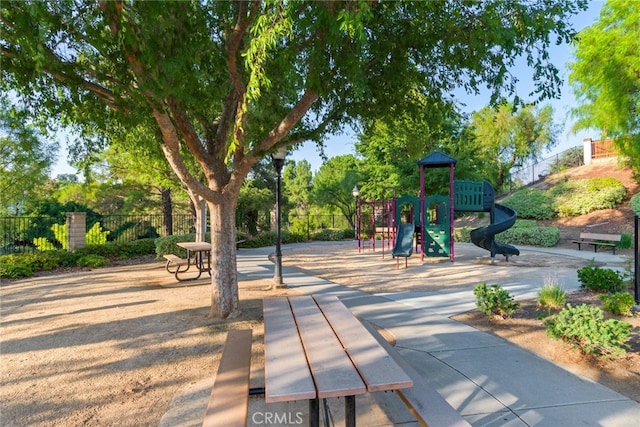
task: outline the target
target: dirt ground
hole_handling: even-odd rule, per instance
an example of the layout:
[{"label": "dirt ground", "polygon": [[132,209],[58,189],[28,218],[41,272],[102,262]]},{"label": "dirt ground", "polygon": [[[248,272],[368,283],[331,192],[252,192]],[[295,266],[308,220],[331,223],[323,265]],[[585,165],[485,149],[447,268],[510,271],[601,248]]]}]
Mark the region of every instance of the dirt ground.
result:
[{"label": "dirt ground", "polygon": [[[254,336],[253,367],[262,364],[262,298],[296,292],[288,289],[267,289],[272,280],[246,280],[239,282],[243,316],[231,321],[217,321],[207,318],[210,302],[210,285],[207,278],[185,286],[166,273],[161,263],[146,259],[142,264],[117,266],[89,271],[68,271],[0,283],[0,426],[156,426],[173,396],[185,387],[214,374],[227,331],[233,328],[252,328]],[[562,343],[546,337],[536,313],[534,302],[525,302],[514,318],[506,321],[492,321],[474,311],[458,316],[457,320],[501,336],[570,370],[604,384],[640,402],[640,317],[626,318],[634,327],[630,351],[626,357],[609,363],[602,363],[584,356]],[[381,267],[380,257],[353,257],[353,248],[312,245],[297,246],[295,252],[283,246],[284,265],[301,268],[326,279],[371,293],[435,290],[443,290],[429,274],[405,276],[389,260]],[[520,269],[522,277],[537,268],[578,268],[586,264],[585,260],[530,254],[512,259],[510,268]],[[626,219],[616,220],[618,214],[605,216],[602,232],[612,232],[615,227],[627,227]],[[566,223],[562,229],[566,236],[594,222],[594,217],[579,223]],[[597,303],[593,295],[573,293],[569,301]],[[460,271],[460,286],[468,286],[476,279],[466,271]],[[560,246],[571,247],[570,241],[564,240]],[[411,257],[410,263],[420,263]]]},{"label": "dirt ground", "polygon": [[271,281],[245,281],[240,284],[243,316],[233,321],[215,321],[207,318],[210,302],[210,283],[206,278],[185,286],[175,285],[175,279],[164,271],[162,263],[151,263],[52,275],[15,281],[6,281],[0,285],[0,300],[2,304],[0,353],[0,426],[156,426],[174,395],[184,386],[214,374],[228,328],[251,328],[254,332],[256,365],[260,364],[263,325],[261,321],[262,299],[265,295],[285,294],[287,290],[265,290]]}]

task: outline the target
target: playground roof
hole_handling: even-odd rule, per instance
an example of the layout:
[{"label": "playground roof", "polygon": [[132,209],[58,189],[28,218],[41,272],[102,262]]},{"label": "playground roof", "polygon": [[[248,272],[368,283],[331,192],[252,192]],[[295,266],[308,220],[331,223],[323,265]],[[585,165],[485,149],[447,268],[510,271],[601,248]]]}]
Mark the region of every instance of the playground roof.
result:
[{"label": "playground roof", "polygon": [[438,151],[435,151],[419,160],[417,163],[421,166],[434,168],[435,167],[443,167],[457,164],[455,163],[458,161],[454,158]]}]

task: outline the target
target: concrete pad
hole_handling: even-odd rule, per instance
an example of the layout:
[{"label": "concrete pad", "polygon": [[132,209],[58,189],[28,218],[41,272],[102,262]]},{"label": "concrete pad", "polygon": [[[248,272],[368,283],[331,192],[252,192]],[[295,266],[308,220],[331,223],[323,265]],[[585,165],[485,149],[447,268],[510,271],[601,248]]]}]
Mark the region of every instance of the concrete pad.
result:
[{"label": "concrete pad", "polygon": [[507,407],[455,369],[428,353],[410,349],[395,347],[398,351],[413,368],[420,374],[422,378],[440,394],[451,406],[463,416],[508,411]]},{"label": "concrete pad", "polygon": [[571,373],[548,361],[539,357],[532,353],[512,345],[506,345],[497,347],[483,347],[466,350],[460,350],[433,354],[441,361],[454,369],[487,392],[503,404],[513,410],[600,402],[607,401],[630,401],[626,397],[597,383]]},{"label": "concrete pad", "polygon": [[600,402],[595,402],[565,406],[557,406],[541,408],[533,408],[526,410],[519,410],[515,412],[527,425],[541,427],[574,426],[632,427],[637,427],[640,423],[640,410],[636,402],[632,402],[628,401]]}]

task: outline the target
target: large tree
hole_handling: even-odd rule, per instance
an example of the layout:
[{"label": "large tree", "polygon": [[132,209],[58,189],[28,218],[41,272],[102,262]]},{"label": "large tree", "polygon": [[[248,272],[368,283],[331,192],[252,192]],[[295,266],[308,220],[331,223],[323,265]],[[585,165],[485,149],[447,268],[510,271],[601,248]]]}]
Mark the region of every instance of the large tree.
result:
[{"label": "large tree", "polygon": [[[152,118],[162,135],[161,147],[174,172],[189,189],[208,203],[212,227],[212,317],[231,317],[239,314],[235,243],[235,210],[242,183],[254,164],[274,149],[311,140],[322,141],[323,137],[364,116],[370,117],[387,110],[389,105],[401,105],[404,94],[411,88],[437,98],[459,86],[474,90],[487,83],[497,96],[503,88],[514,90],[515,78],[508,72],[516,58],[525,56],[534,69],[540,95],[555,96],[560,85],[556,70],[545,52],[551,43],[568,41],[573,35],[567,19],[587,4],[585,0],[548,0],[544,2],[458,1],[373,2],[369,1],[189,1],[175,2],[63,0],[54,2],[27,1],[3,3],[0,48],[3,87],[16,89],[37,114],[78,126],[81,134],[90,134],[112,119],[127,127]],[[182,158],[186,150],[198,162],[199,174],[192,173]]]},{"label": "large tree", "polygon": [[624,0],[608,0],[601,10],[598,22],[580,32],[575,51],[575,61],[570,66],[570,82],[579,103],[573,112],[578,119],[574,129],[599,129],[604,137],[613,137],[620,154],[627,155],[634,169],[640,173],[640,2]]}]

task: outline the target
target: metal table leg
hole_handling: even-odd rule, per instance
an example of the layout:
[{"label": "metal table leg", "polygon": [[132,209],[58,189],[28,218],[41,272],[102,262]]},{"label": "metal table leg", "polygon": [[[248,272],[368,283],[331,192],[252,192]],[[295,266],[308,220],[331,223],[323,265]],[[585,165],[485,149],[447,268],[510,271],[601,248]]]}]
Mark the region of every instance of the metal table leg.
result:
[{"label": "metal table leg", "polygon": [[356,415],[355,400],[355,396],[345,396],[345,427],[356,427]]}]

